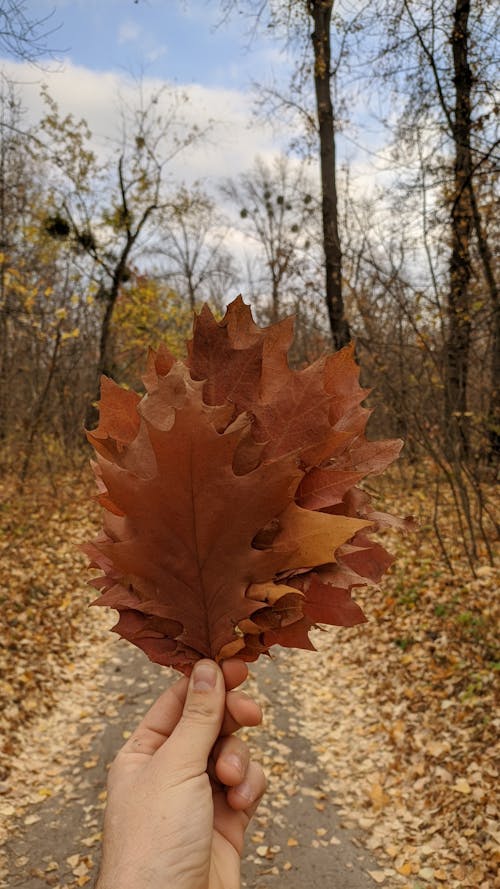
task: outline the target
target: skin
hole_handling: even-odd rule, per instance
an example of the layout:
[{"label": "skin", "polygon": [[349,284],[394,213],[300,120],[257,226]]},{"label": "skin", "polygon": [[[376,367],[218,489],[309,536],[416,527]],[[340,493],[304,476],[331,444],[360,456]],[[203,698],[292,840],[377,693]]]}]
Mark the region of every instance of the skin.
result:
[{"label": "skin", "polygon": [[245,831],[265,789],[265,777],[259,765],[251,761],[247,745],[234,734],[242,726],[258,725],[261,721],[261,711],[258,705],[237,688],[247,677],[248,671],[244,662],[233,659],[224,662],[221,668],[212,661],[202,660],[197,663],[190,678],[183,677],[162,694],[118,754],[110,769],[101,866],[97,889],[239,889],[241,856]]}]

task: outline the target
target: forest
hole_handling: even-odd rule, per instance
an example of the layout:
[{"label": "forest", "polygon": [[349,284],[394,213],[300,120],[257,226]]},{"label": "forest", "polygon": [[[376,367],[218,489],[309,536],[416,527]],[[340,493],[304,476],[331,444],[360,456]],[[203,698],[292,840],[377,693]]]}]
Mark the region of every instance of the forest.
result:
[{"label": "forest", "polygon": [[[133,102],[118,97],[120,131],[105,146],[86,121],[60,108],[47,86],[41,86],[43,112],[35,122],[26,112],[22,91],[5,69],[0,79],[0,572],[0,599],[6,622],[0,641],[2,721],[6,739],[0,755],[0,795],[18,791],[26,776],[9,768],[12,745],[35,719],[57,712],[72,670],[91,684],[95,676],[84,663],[89,645],[101,654],[108,634],[88,605],[84,560],[77,548],[98,525],[85,432],[97,426],[101,375],[142,394],[147,352],[165,343],[175,357],[183,357],[196,314],[206,302],[218,320],[239,293],[262,328],[293,314],[296,333],[288,359],[295,370],[353,342],[370,411],[369,439],[401,438],[405,444],[398,463],[381,477],[370,476],[365,488],[383,507],[416,520],[409,534],[392,527],[385,535],[396,562],[380,586],[360,594],[369,625],[341,632],[338,650],[353,671],[368,663],[379,678],[358,677],[363,694],[375,697],[385,715],[374,728],[385,764],[372,776],[341,777],[342,788],[381,863],[372,880],[387,886],[494,887],[495,772],[491,765],[498,610],[498,463],[500,451],[500,309],[498,289],[498,6],[489,0],[376,0],[366,3],[313,0],[219,0],[220,27],[237,17],[249,46],[259,33],[287,60],[284,76],[254,85],[256,118],[294,135],[271,157],[256,156],[247,171],[216,181],[185,182],[171,171],[215,137],[211,125],[194,124],[183,87],[136,79]],[[28,3],[0,0],[0,54],[37,65],[51,52],[51,23],[31,19]],[[343,137],[371,155],[379,177],[366,193],[337,149]],[[397,821],[392,803],[417,782],[417,802],[407,801],[408,825],[423,833],[424,856]],[[26,815],[39,789],[34,777],[23,802],[6,814]],[[432,846],[433,831],[421,814],[427,806],[436,812],[440,842]],[[363,700],[339,718],[364,722]],[[392,844],[377,843],[379,818],[395,838]],[[322,642],[320,663],[326,677],[332,655]],[[378,142],[370,138],[367,109],[376,121]],[[412,735],[415,713],[428,713]]]}]

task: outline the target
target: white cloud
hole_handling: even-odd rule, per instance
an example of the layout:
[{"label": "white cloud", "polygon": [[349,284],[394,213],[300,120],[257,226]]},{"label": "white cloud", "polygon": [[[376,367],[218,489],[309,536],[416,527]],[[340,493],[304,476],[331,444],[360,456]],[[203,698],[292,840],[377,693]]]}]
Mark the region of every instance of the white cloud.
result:
[{"label": "white cloud", "polygon": [[141,27],[135,22],[129,20],[124,22],[119,26],[118,33],[118,43],[121,44],[137,41],[141,35],[142,31]]},{"label": "white cloud", "polygon": [[[171,172],[173,177],[188,184],[196,180],[208,178],[214,180],[229,176],[235,176],[249,168],[257,154],[268,160],[276,156],[281,148],[269,126],[254,122],[252,115],[252,99],[249,93],[233,89],[213,88],[198,84],[172,85],[157,79],[145,77],[140,86],[145,99],[163,86],[184,93],[188,100],[182,110],[188,126],[196,124],[202,130],[211,124],[209,137],[199,146],[179,155],[172,161]],[[138,101],[138,84],[132,77],[117,71],[96,71],[74,64],[67,59],[61,68],[37,73],[30,65],[8,61],[3,64],[5,75],[17,83],[27,111],[27,122],[35,123],[43,113],[43,104],[40,95],[40,85],[46,82],[50,95],[54,98],[63,114],[71,113],[75,119],[85,118],[102,152],[109,150],[110,141],[116,140],[120,133],[120,97],[131,107]],[[283,133],[284,143],[289,134]]]},{"label": "white cloud", "polygon": [[136,44],[137,48],[140,49],[145,60],[149,64],[153,63],[157,61],[167,53],[167,46],[163,44],[158,44],[153,35],[147,32],[137,23],[131,20],[127,20],[120,24],[118,31],[117,39],[118,45],[131,44]]},{"label": "white cloud", "polygon": [[149,64],[153,64],[161,58],[167,53],[167,47],[164,45],[159,45],[148,50],[144,50],[146,62]]}]

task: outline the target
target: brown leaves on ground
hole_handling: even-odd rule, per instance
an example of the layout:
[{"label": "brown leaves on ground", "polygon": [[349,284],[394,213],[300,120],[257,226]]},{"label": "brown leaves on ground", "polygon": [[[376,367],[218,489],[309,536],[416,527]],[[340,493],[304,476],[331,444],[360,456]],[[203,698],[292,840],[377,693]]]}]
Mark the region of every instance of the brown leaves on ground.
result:
[{"label": "brown leaves on ground", "polygon": [[[386,481],[381,492],[389,504],[397,501],[420,520],[420,530],[409,538],[390,531],[390,546],[397,560],[382,589],[369,589],[362,602],[369,621],[356,629],[314,634],[318,653],[287,652],[281,657],[286,689],[301,705],[292,712],[295,730],[308,739],[330,782],[321,791],[340,804],[344,822],[360,825],[380,865],[376,880],[387,889],[438,889],[494,889],[499,859],[497,745],[498,729],[495,690],[497,676],[498,574],[485,560],[472,581],[456,553],[457,575],[451,576],[441,560],[429,520],[433,507],[425,478],[406,494],[401,476]],[[57,791],[64,776],[52,772],[55,759],[60,770],[94,724],[96,712],[104,714],[119,702],[101,697],[96,681],[101,658],[119,656],[120,646],[106,645],[107,628],[85,604],[90,600],[82,578],[83,560],[74,545],[90,535],[96,517],[89,517],[87,497],[91,489],[74,474],[52,480],[52,486],[43,487],[41,478],[21,496],[13,479],[0,487],[0,568],[3,624],[0,651],[0,769],[0,812],[6,821],[15,818],[27,790],[40,800]],[[32,734],[33,721],[55,709],[54,717],[67,701],[66,719],[51,720],[49,768],[37,771],[32,746],[47,747],[48,740]],[[8,775],[10,760],[23,751],[13,784]],[[447,544],[459,533],[450,510]],[[266,801],[274,818],[273,800],[280,789],[274,783]],[[69,722],[78,739],[71,742],[60,726]],[[79,721],[82,705],[88,708],[90,728]],[[301,837],[298,823],[292,836]]]},{"label": "brown leaves on ground", "polygon": [[93,619],[87,608],[90,597],[80,581],[85,558],[78,552],[78,545],[96,528],[95,509],[89,510],[88,501],[92,485],[73,474],[42,481],[39,475],[20,492],[17,479],[8,479],[0,484],[0,606],[2,614],[0,644],[0,785],[9,769],[10,756],[17,753],[16,731],[29,725],[32,720],[49,713],[63,690],[70,687],[76,679],[75,664],[95,641],[102,637],[102,624]]},{"label": "brown leaves on ground", "polygon": [[102,389],[99,427],[88,436],[98,455],[95,469],[104,515],[104,532],[86,548],[92,566],[104,573],[92,583],[103,592],[95,604],[116,608],[121,613],[115,631],[144,650],[153,661],[187,671],[200,656],[220,659],[234,655],[250,662],[276,644],[310,649],[309,630],[319,622],[351,626],[365,618],[351,598],[351,589],[378,581],[391,560],[365,534],[384,522],[383,515],[374,520],[369,496],[355,486],[368,475],[377,475],[398,456],[401,441],[369,442],[364,435],[369,412],[360,406],[367,392],[359,386],[359,372],[350,347],[297,371],[289,369],[286,358],[291,336],[290,320],[262,329],[254,323],[249,307],[239,298],[230,304],[222,321],[218,323],[206,306],[196,318],[186,362],[176,361],[164,348],[150,354],[145,380],[146,393],[142,398],[105,378]]},{"label": "brown leaves on ground", "polygon": [[[496,687],[498,670],[499,572],[487,563],[487,553],[475,579],[470,579],[457,543],[452,555],[460,571],[452,577],[439,557],[431,524],[432,504],[424,483],[405,495],[406,503],[421,521],[421,530],[409,541],[390,531],[396,562],[383,588],[359,593],[370,622],[347,633],[339,629],[334,648],[325,636],[313,637],[319,651],[312,663],[292,652],[286,665],[287,675],[299,674],[292,688],[305,704],[303,727],[330,778],[329,788],[348,823],[356,824],[371,833],[367,844],[383,865],[375,880],[385,887],[468,889],[495,889],[500,859],[498,746],[498,717]],[[460,532],[450,508],[447,545],[452,547]],[[383,489],[392,500],[394,484],[401,488],[401,480],[384,481]],[[307,683],[307,695],[302,691],[309,667],[315,672],[316,682]]]}]

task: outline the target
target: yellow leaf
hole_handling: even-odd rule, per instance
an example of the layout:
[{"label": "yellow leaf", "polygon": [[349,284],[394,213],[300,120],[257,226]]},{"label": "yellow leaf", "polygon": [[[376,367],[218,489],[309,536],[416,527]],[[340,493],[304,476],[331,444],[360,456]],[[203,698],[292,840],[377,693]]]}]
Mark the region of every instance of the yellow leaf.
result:
[{"label": "yellow leaf", "polygon": [[370,796],[373,806],[377,810],[382,809],[389,801],[389,797],[385,793],[380,783],[376,782],[372,786],[370,790]]},{"label": "yellow leaf", "polygon": [[455,790],[465,795],[471,794],[471,788],[469,784],[466,779],[458,779],[455,784],[454,787]]},{"label": "yellow leaf", "polygon": [[397,872],[402,875],[405,876],[410,876],[413,871],[413,866],[411,862],[404,862],[401,866],[397,867]]},{"label": "yellow leaf", "polygon": [[88,760],[83,763],[84,768],[89,769],[93,768],[97,765],[98,761],[98,757],[95,757],[89,760]]},{"label": "yellow leaf", "polygon": [[371,525],[370,522],[343,516],[331,515],[301,508],[292,502],[280,515],[281,530],[273,544],[273,552],[292,550],[286,564],[286,568],[303,568],[323,564],[334,561],[334,553],[337,548],[345,543],[359,531]]},{"label": "yellow leaf", "polygon": [[435,740],[430,740],[427,744],[425,749],[431,756],[438,757],[444,753],[449,751],[450,747],[449,743]]}]

